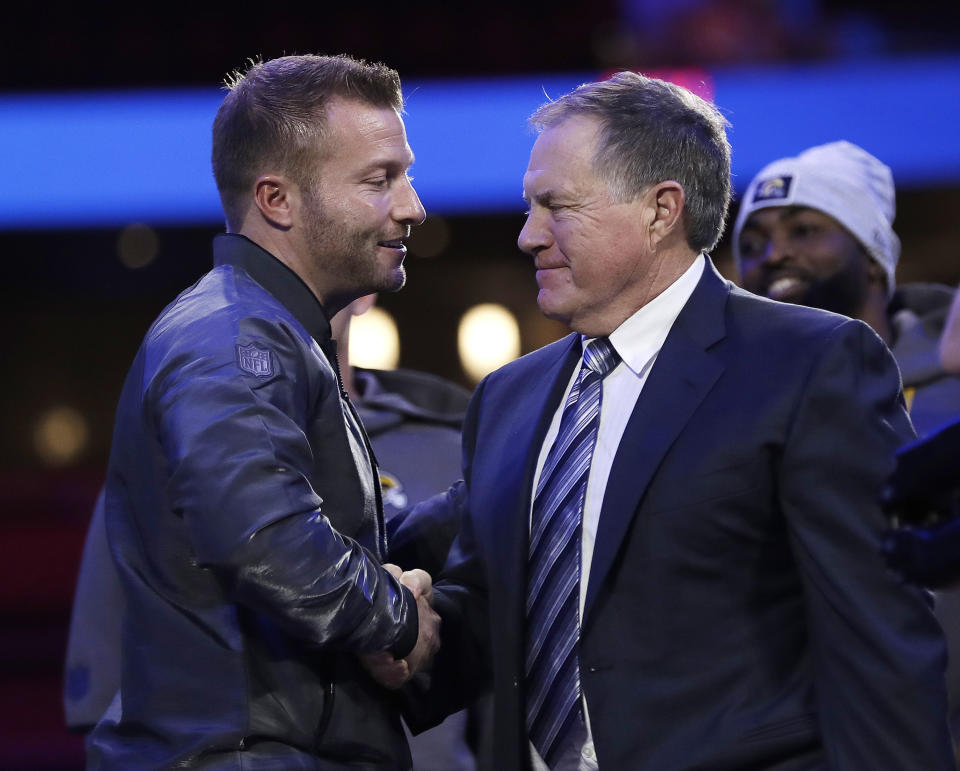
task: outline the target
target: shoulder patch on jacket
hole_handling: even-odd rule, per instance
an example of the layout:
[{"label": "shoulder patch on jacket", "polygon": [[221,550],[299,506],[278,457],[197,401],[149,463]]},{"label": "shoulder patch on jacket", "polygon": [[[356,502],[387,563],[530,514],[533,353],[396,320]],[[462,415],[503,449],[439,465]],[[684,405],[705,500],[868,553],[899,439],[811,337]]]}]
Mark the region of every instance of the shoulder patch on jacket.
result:
[{"label": "shoulder patch on jacket", "polygon": [[257,377],[270,377],[274,374],[273,355],[269,349],[262,349],[252,343],[248,346],[236,344],[237,363],[241,370]]}]

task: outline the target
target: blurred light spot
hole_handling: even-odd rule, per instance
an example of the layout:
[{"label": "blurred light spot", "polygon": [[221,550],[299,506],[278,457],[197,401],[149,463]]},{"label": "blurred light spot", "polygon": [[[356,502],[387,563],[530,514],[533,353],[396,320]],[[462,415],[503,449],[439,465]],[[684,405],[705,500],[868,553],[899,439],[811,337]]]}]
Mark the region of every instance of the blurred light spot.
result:
[{"label": "blurred light spot", "polygon": [[475,381],[479,381],[490,372],[518,357],[520,353],[520,335],[518,323],[514,315],[506,308],[497,304],[480,304],[469,309],[461,319],[458,331],[458,348],[462,365],[467,374]]},{"label": "blurred light spot", "polygon": [[34,448],[40,458],[49,465],[56,466],[66,465],[76,460],[87,446],[89,434],[87,421],[80,412],[70,406],[59,406],[50,409],[41,415],[33,434]]},{"label": "blurred light spot", "polygon": [[447,249],[450,243],[451,231],[447,220],[441,217],[428,217],[423,224],[413,229],[409,243],[411,253],[418,257],[431,258],[438,256]]},{"label": "blurred light spot", "polygon": [[155,230],[147,225],[139,223],[134,223],[124,228],[118,237],[117,248],[119,258],[126,267],[133,269],[138,269],[147,266],[156,258],[159,248],[159,240]]},{"label": "blurred light spot", "polygon": [[399,363],[400,347],[397,325],[390,313],[379,307],[374,307],[365,313],[352,319],[350,324],[349,339],[349,363],[353,366],[376,369],[395,369]]}]

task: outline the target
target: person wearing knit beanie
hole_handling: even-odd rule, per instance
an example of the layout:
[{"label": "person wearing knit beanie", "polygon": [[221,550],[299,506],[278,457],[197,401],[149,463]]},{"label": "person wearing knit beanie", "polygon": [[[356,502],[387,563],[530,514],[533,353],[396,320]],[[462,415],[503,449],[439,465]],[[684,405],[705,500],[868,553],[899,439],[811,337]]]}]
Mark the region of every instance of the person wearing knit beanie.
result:
[{"label": "person wearing knit beanie", "polygon": [[[751,181],[742,197],[732,233],[732,251],[745,289],[768,298],[832,311],[866,322],[889,345],[900,368],[906,399],[917,434],[923,436],[960,414],[960,376],[945,368],[937,348],[955,292],[952,287],[934,283],[896,284],[895,275],[902,244],[893,229],[895,213],[895,190],[891,168],[860,147],[847,141],[833,141],[769,163]],[[956,699],[960,729],[960,635],[958,631]]]},{"label": "person wearing knit beanie", "polygon": [[[895,194],[891,170],[877,158],[850,142],[839,141],[813,147],[795,156],[768,163],[752,180],[743,196],[733,230],[732,249],[745,289],[768,298],[833,311],[867,322],[889,346],[900,369],[905,399],[917,434],[923,438],[960,416],[960,301],[953,288],[932,283],[895,284],[895,272],[900,253],[900,242],[893,230]],[[949,656],[947,679],[950,704],[950,722],[955,735],[960,737],[960,587],[937,592],[935,611],[947,637]],[[952,299],[957,317],[946,329],[956,328],[956,363],[950,357],[950,331],[944,331]]]},{"label": "person wearing knit beanie", "polygon": [[873,155],[845,140],[812,147],[795,157],[782,158],[767,165],[752,180],[743,197],[733,231],[733,252],[746,290],[778,300],[822,308],[866,321],[889,343],[892,335],[886,312],[895,288],[895,272],[901,244],[892,226],[895,214],[895,191],[891,170]]}]

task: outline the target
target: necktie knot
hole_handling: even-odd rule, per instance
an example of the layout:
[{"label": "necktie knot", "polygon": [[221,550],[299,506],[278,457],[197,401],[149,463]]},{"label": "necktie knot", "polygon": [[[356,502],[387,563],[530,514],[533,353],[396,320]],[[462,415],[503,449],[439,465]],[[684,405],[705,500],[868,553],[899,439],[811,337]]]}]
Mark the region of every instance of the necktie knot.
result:
[{"label": "necktie knot", "polygon": [[621,359],[619,355],[607,337],[597,337],[585,346],[583,354],[583,359],[586,366],[602,377],[604,377],[617,366]]}]

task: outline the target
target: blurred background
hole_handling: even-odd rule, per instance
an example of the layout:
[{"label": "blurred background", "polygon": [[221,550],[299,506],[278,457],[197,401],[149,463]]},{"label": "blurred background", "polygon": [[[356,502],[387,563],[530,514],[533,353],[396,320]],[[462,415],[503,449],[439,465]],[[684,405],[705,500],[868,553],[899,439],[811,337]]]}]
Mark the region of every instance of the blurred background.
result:
[{"label": "blurred background", "polygon": [[[0,235],[3,270],[0,331],[0,768],[77,769],[83,766],[82,741],[62,728],[62,662],[75,577],[90,511],[104,476],[115,404],[127,368],[148,326],[159,310],[210,267],[210,239],[223,229],[209,165],[209,131],[224,76],[251,57],[343,52],[386,63],[400,71],[408,98],[408,138],[419,160],[412,171],[430,217],[410,241],[407,289],[381,299],[363,334],[377,351],[393,328],[397,342],[385,364],[356,349],[357,363],[425,369],[471,387],[485,371],[566,333],[537,313],[532,267],[515,245],[522,220],[521,179],[532,138],[523,121],[547,96],[624,68],[673,79],[716,101],[730,121],[738,193],[765,162],[835,138],[854,140],[892,166],[897,186],[897,231],[904,245],[897,281],[960,282],[960,30],[954,19],[955,3],[848,0],[606,0],[462,3],[434,2],[236,6],[162,4],[162,12],[129,6],[26,3],[0,11],[6,65],[0,71]],[[736,281],[726,237],[714,255],[721,272]]]}]

